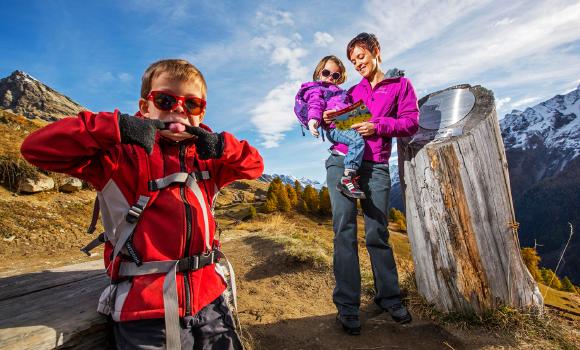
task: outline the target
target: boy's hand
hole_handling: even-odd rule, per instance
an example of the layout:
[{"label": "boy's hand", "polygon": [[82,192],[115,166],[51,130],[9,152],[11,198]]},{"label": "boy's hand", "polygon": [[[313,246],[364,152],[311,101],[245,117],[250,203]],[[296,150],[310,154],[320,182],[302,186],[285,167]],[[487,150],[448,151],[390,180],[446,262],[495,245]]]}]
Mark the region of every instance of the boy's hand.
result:
[{"label": "boy's hand", "polygon": [[199,127],[191,126],[186,126],[186,132],[196,137],[195,143],[197,151],[201,160],[213,159],[217,159],[222,157],[224,146],[224,138],[222,134],[212,133],[205,130]]},{"label": "boy's hand", "polygon": [[314,119],[310,119],[308,122],[308,128],[310,132],[313,136],[318,138],[319,137],[319,133],[317,129],[318,127],[318,122]]},{"label": "boy's hand", "polygon": [[121,142],[127,144],[134,144],[143,147],[149,155],[152,152],[155,141],[155,135],[158,129],[162,129],[165,127],[164,123],[159,120],[149,119],[143,119],[125,114],[119,114],[118,119],[121,138]]}]

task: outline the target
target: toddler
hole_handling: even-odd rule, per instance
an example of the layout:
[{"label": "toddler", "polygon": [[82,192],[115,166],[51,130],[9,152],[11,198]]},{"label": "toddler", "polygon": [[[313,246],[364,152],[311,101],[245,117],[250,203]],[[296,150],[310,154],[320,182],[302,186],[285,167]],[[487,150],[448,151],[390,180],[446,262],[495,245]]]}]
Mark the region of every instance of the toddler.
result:
[{"label": "toddler", "polygon": [[304,121],[313,136],[319,137],[318,127],[322,125],[329,140],[334,143],[346,144],[349,148],[344,160],[345,171],[337,188],[348,197],[364,199],[366,194],[359,188],[357,172],[362,162],[365,142],[363,137],[354,129],[344,130],[337,129],[333,124],[325,125],[322,119],[323,112],[327,110],[339,110],[347,107],[352,104],[351,98],[346,91],[337,86],[346,81],[346,70],[342,62],[335,56],[330,55],[323,58],[318,64],[313,74],[313,82],[303,83],[296,96],[294,110],[299,120]]}]

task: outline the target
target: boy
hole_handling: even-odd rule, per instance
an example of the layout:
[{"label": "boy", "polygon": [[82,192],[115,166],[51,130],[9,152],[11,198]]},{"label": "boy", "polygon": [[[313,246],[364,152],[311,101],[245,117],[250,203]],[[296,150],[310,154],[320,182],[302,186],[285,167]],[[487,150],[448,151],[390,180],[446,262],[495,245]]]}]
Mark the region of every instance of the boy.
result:
[{"label": "boy", "polygon": [[214,239],[215,223],[212,213],[213,201],[220,188],[237,179],[259,178],[263,170],[263,161],[258,152],[245,141],[239,141],[227,132],[217,134],[201,123],[205,114],[206,83],[200,71],[186,60],[162,60],[151,65],[143,75],[138,116],[128,116],[117,111],[110,113],[81,112],[77,118],[67,118],[52,124],[30,135],[24,142],[21,149],[23,155],[29,162],[47,170],[66,173],[90,182],[97,190],[105,233],[105,264],[112,283],[103,293],[99,302],[99,312],[110,315],[113,320],[116,345],[121,349],[177,349],[182,348],[241,349],[241,343],[235,332],[231,314],[222,296],[227,284],[214,263],[221,257],[218,240]]}]

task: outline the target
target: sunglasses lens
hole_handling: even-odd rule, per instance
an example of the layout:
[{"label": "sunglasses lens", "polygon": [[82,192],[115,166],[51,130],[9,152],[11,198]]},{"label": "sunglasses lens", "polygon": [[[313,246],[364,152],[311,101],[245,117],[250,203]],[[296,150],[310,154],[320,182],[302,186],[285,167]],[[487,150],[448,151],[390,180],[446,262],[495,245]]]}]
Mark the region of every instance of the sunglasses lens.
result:
[{"label": "sunglasses lens", "polygon": [[205,106],[205,102],[201,99],[193,97],[185,99],[184,106],[186,110],[189,114],[195,115],[199,115],[202,113]]},{"label": "sunglasses lens", "polygon": [[153,101],[156,107],[160,109],[160,110],[167,111],[172,110],[172,109],[175,105],[177,103],[177,99],[174,97],[170,95],[163,93],[156,93],[153,97]]},{"label": "sunglasses lens", "polygon": [[323,77],[327,77],[332,76],[330,77],[334,80],[338,80],[341,76],[340,72],[337,72],[331,73],[329,70],[325,69],[323,70],[322,70],[321,74]]}]

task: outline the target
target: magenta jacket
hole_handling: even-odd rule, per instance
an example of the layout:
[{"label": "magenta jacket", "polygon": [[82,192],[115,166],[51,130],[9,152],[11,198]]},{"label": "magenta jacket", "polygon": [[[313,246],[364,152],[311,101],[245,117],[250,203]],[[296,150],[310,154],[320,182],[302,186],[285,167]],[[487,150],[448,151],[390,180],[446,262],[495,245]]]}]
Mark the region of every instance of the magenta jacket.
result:
[{"label": "magenta jacket", "polygon": [[[391,153],[392,137],[412,136],[418,129],[419,111],[415,91],[410,81],[403,76],[403,72],[393,68],[385,74],[385,79],[372,88],[368,80],[364,78],[356,85],[350,88],[349,92],[354,102],[362,100],[369,109],[372,115],[371,122],[375,123],[376,134],[365,138],[365,149],[363,159],[380,163],[388,163]],[[346,144],[336,144],[332,148],[345,154],[349,151]]]},{"label": "magenta jacket", "polygon": [[315,81],[302,84],[295,98],[295,105],[294,110],[299,121],[306,127],[309,120],[313,119],[317,120],[319,125],[323,124],[322,115],[325,110],[339,110],[347,107],[352,104],[351,98],[347,91],[334,84],[320,81]]}]

